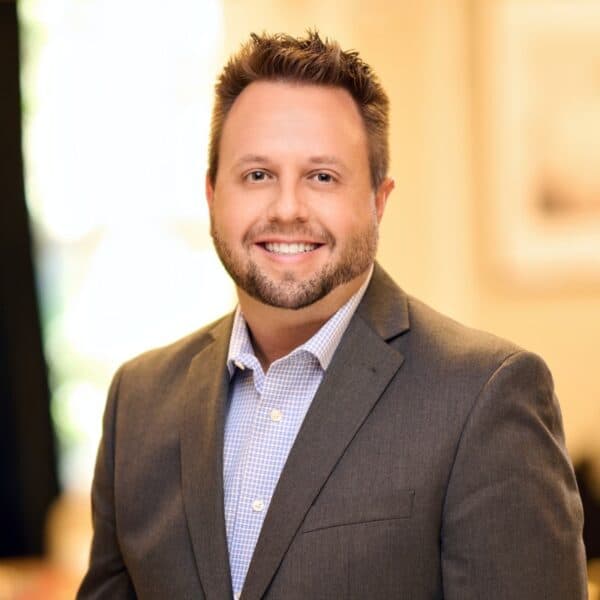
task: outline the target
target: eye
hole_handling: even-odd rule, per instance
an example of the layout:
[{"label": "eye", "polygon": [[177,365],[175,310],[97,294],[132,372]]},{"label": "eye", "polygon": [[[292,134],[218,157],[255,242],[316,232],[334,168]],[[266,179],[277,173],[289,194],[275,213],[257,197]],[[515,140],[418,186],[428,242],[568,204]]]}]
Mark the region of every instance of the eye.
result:
[{"label": "eye", "polygon": [[243,177],[247,181],[255,183],[264,181],[268,179],[270,175],[266,171],[257,169],[249,172]]},{"label": "eye", "polygon": [[318,172],[311,175],[312,179],[313,179],[319,183],[332,183],[336,180],[332,174],[325,172]]}]

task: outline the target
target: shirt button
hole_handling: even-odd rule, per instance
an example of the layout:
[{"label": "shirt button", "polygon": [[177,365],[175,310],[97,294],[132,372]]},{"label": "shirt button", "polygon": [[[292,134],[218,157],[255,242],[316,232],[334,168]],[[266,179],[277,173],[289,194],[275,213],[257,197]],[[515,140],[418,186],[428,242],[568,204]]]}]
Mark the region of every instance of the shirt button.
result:
[{"label": "shirt button", "polygon": [[264,508],[264,501],[261,499],[255,499],[252,503],[252,510],[256,512],[261,512]]},{"label": "shirt button", "polygon": [[270,413],[270,417],[273,422],[280,422],[282,419],[283,415],[281,411],[277,409],[273,408]]}]

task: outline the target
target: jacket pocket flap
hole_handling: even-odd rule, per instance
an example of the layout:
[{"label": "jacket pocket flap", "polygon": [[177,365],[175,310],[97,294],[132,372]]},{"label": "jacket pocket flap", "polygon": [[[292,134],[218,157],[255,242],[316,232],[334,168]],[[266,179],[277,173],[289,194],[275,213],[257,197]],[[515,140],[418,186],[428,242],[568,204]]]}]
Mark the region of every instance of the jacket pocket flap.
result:
[{"label": "jacket pocket flap", "polygon": [[331,498],[324,502],[317,500],[308,513],[304,521],[303,530],[305,532],[331,527],[369,522],[373,521],[409,518],[412,513],[415,491],[410,489],[403,489],[384,495],[366,495],[335,498]]}]

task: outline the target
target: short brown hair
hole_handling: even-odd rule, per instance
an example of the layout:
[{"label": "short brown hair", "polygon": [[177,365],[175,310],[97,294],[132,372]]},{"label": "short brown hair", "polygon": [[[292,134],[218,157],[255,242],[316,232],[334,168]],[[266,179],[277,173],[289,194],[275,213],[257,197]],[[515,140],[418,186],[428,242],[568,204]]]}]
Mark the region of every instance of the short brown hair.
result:
[{"label": "short brown hair", "polygon": [[235,100],[248,85],[259,80],[286,81],[340,87],[347,90],[356,102],[367,132],[369,161],[372,185],[376,189],[387,175],[389,160],[388,137],[388,119],[389,103],[386,93],[371,68],[361,59],[356,51],[342,51],[337,41],[321,40],[318,32],[309,30],[305,38],[297,38],[284,34],[251,34],[250,40],[228,61],[217,81],[215,88],[215,99],[212,116],[209,149],[209,163],[208,174],[212,185],[216,181],[219,159],[219,146],[225,119]]}]

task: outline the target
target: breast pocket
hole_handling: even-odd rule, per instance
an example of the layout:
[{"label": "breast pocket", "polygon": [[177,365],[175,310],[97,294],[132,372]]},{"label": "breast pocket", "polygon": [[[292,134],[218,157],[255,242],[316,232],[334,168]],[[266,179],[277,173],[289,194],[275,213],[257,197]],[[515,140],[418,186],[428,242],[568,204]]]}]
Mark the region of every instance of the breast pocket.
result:
[{"label": "breast pocket", "polygon": [[315,503],[306,516],[303,527],[303,532],[309,532],[334,527],[380,521],[410,518],[413,510],[415,491],[411,489],[402,489],[383,495],[375,494],[371,495],[347,496],[319,501]]}]

